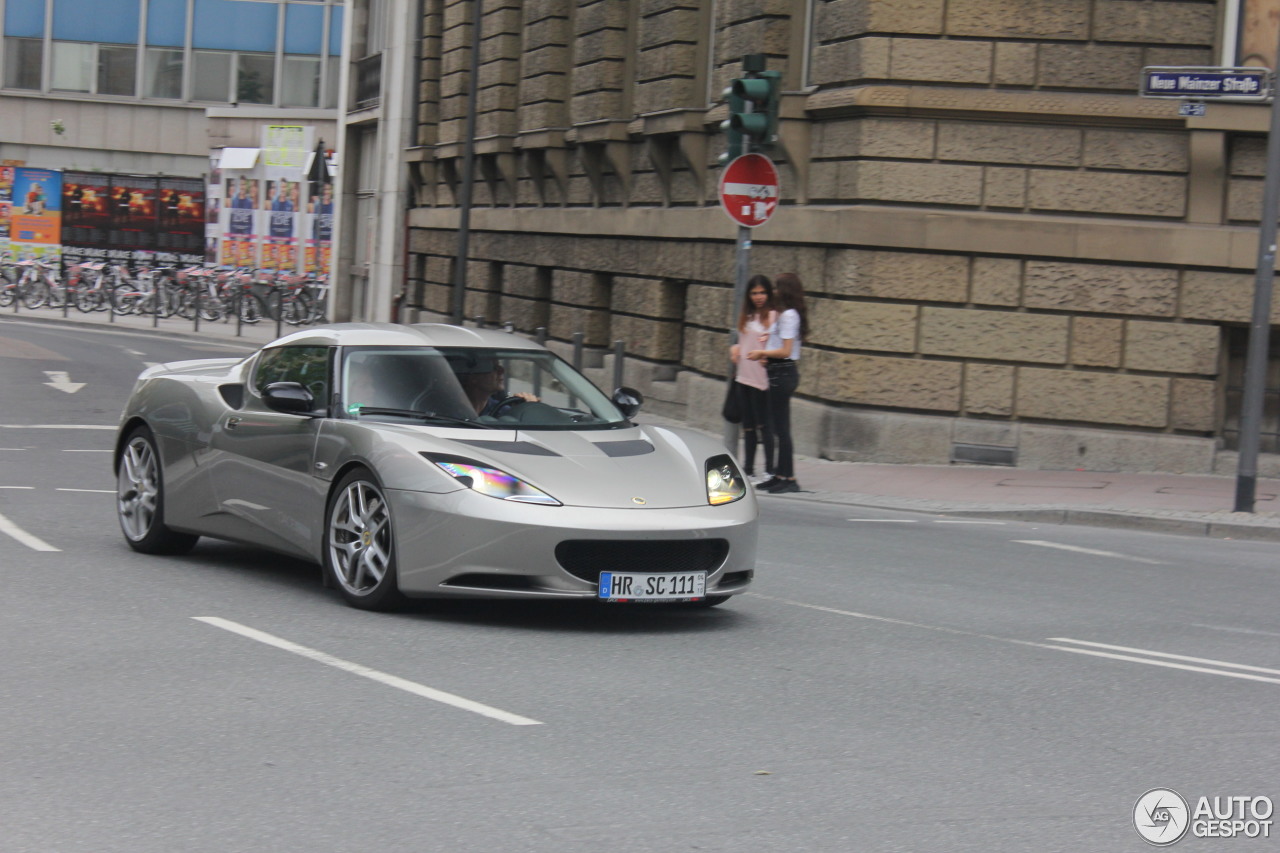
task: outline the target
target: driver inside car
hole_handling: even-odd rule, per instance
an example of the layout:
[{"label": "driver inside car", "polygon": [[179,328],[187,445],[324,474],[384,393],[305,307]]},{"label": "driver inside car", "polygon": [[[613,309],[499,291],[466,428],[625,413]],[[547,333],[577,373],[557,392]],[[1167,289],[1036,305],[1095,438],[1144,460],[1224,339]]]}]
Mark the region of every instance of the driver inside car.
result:
[{"label": "driver inside car", "polygon": [[522,402],[539,402],[539,398],[527,391],[508,395],[504,389],[505,369],[498,360],[485,357],[477,357],[467,362],[453,365],[464,392],[478,416],[498,417],[509,412],[511,408]]}]

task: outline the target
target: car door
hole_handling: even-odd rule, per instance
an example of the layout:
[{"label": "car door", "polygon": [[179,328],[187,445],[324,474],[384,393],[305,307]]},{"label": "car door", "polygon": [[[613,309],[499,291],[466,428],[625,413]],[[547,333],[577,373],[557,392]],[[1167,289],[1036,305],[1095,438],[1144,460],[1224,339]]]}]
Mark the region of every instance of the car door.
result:
[{"label": "car door", "polygon": [[[319,555],[327,483],[316,477],[315,454],[317,436],[328,411],[332,381],[332,349],[321,346],[287,346],[266,349],[259,355],[240,408],[226,413],[214,427],[210,443],[213,459],[211,470],[219,510],[238,539],[316,560]],[[262,401],[261,390],[272,382],[298,382],[310,390],[316,401],[316,409],[310,416],[273,411]]]}]

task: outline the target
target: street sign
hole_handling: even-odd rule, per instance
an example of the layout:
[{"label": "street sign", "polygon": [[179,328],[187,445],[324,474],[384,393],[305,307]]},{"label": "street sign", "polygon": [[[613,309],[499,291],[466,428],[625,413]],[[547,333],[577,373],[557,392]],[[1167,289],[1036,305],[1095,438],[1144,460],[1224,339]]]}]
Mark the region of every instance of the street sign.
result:
[{"label": "street sign", "polygon": [[1206,114],[1206,105],[1202,102],[1188,102],[1180,104],[1178,113],[1180,117],[1204,117]]},{"label": "street sign", "polygon": [[1271,72],[1267,68],[1253,67],[1231,68],[1227,67],[1149,66],[1143,69],[1140,92],[1143,97],[1255,101],[1266,101],[1271,95]]},{"label": "street sign", "polygon": [[747,227],[757,227],[767,222],[777,208],[779,195],[779,177],[776,167],[768,157],[757,153],[749,153],[736,158],[725,167],[720,180],[719,193],[722,208],[739,225]]}]

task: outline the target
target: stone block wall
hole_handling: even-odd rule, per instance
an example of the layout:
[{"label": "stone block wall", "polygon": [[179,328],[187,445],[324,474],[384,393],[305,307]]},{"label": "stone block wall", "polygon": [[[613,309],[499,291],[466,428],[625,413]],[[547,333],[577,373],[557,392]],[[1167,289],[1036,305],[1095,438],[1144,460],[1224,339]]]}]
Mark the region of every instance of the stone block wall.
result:
[{"label": "stone block wall", "polygon": [[[1215,0],[823,0],[486,0],[480,80],[481,110],[466,314],[529,331],[541,326],[560,347],[581,331],[587,346],[603,351],[621,339],[636,362],[679,371],[687,388],[725,375],[735,234],[715,202],[722,86],[739,73],[742,53],[759,52],[784,76],[783,119],[774,156],[783,174],[778,219],[753,233],[752,271],[799,273],[809,290],[812,328],[802,371],[801,398],[830,414],[806,440],[837,458],[852,458],[836,445],[858,434],[896,459],[918,451],[890,450],[895,430],[934,450],[956,441],[1018,445],[1041,465],[1070,457],[1062,429],[1122,432],[1184,448],[1219,436],[1224,421],[1226,337],[1250,318],[1252,248],[1265,169],[1263,108],[1238,107],[1194,126],[1176,116],[1176,105],[1134,96],[1143,65],[1213,64],[1219,11]],[[412,291],[424,312],[447,312],[471,1],[433,0],[426,10],[421,143],[438,149],[427,206],[414,212],[410,251],[421,257]],[[1097,464],[1111,464],[1121,444],[1108,443]],[[428,62],[438,69],[438,89],[429,87]]]}]

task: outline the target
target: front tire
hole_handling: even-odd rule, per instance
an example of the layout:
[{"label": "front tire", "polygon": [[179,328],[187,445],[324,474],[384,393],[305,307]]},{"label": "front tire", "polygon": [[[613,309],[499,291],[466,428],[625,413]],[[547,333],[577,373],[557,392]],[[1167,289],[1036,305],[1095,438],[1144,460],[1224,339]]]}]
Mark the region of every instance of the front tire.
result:
[{"label": "front tire", "polygon": [[324,570],[327,583],[336,587],[347,603],[357,608],[371,610],[391,610],[403,605],[406,599],[397,586],[395,539],[390,512],[384,493],[369,470],[357,467],[340,480],[330,499],[326,513],[324,557]]},{"label": "front tire", "polygon": [[182,554],[192,550],[199,536],[172,531],[164,524],[164,493],[162,468],[154,437],[147,427],[138,427],[129,435],[118,463],[117,478],[117,504],[119,521],[127,543],[133,550],[150,554]]}]

